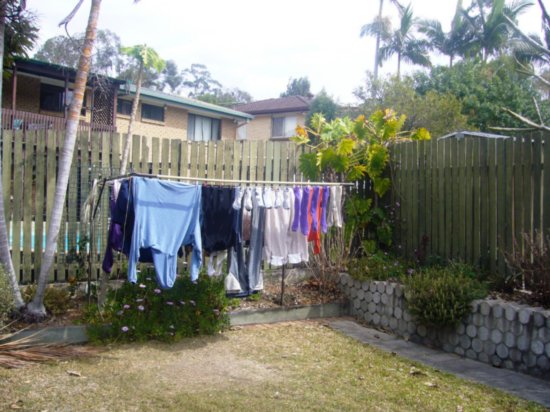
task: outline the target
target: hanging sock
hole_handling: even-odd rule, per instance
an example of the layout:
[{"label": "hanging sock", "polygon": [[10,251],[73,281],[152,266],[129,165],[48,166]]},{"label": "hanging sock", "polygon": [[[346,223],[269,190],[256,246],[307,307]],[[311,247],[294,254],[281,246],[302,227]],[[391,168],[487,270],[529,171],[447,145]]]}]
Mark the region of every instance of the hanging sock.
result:
[{"label": "hanging sock", "polygon": [[253,207],[252,200],[252,189],[249,187],[247,187],[245,191],[243,202],[244,202],[244,206],[246,210],[251,211]]},{"label": "hanging sock", "polygon": [[236,187],[235,190],[235,194],[234,201],[232,205],[233,209],[238,210],[240,210],[242,206],[242,201],[244,193],[244,188],[240,187]]},{"label": "hanging sock", "polygon": [[222,273],[222,267],[223,263],[227,257],[227,251],[222,251],[220,252],[213,252],[210,256],[208,260],[207,272],[209,277],[216,276],[220,276]]},{"label": "hanging sock", "polygon": [[321,205],[321,219],[320,224],[322,233],[327,233],[327,211],[329,199],[329,187],[324,187],[323,190]]},{"label": "hanging sock", "polygon": [[328,208],[327,225],[330,227],[335,226],[341,228],[343,223],[342,212],[342,186],[331,186],[330,189],[329,207]]},{"label": "hanging sock", "polygon": [[283,192],[283,201],[282,205],[284,209],[290,209],[292,205],[291,204],[291,192],[290,188],[286,187]]},{"label": "hanging sock", "polygon": [[275,195],[272,189],[268,187],[264,187],[262,196],[264,207],[269,209],[270,208],[274,207],[275,199]]},{"label": "hanging sock", "polygon": [[257,205],[260,207],[265,207],[263,200],[262,192],[261,188],[258,188],[258,187],[254,189],[254,194],[256,201]]},{"label": "hanging sock", "polygon": [[293,222],[291,227],[292,231],[296,232],[299,229],[300,225],[301,199],[302,201],[302,191],[300,187],[296,186],[293,188],[294,196],[294,211]]},{"label": "hanging sock", "polygon": [[302,198],[300,206],[300,215],[299,219],[300,223],[300,228],[303,235],[306,236],[309,234],[310,229],[309,214],[311,203],[311,198],[314,191],[308,187],[304,187],[302,193]]},{"label": "hanging sock", "polygon": [[279,188],[277,188],[274,192],[274,196],[275,200],[274,201],[274,208],[281,208],[283,205],[283,200],[284,202],[283,195],[283,190]]}]

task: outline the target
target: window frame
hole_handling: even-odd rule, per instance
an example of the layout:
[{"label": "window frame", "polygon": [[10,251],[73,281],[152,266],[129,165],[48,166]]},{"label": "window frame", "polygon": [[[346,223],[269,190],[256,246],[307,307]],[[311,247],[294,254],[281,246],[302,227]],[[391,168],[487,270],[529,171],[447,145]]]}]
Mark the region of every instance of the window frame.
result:
[{"label": "window frame", "polygon": [[[162,123],[166,122],[165,121],[165,110],[164,106],[160,106],[142,102],[141,105],[141,120],[144,121],[152,121]],[[145,117],[146,112],[147,114],[152,113],[147,110],[145,110],[145,107],[153,108],[159,111],[156,113],[160,113],[163,115],[158,118],[150,117]]]},{"label": "window frame", "polygon": [[[132,107],[133,105],[133,101],[120,98],[117,98],[117,114],[125,116],[131,116]],[[121,106],[129,106],[129,110],[128,113],[124,112],[120,110]],[[123,105],[120,104],[123,103]]]},{"label": "window frame", "polygon": [[[187,134],[187,141],[220,141],[222,134],[221,130],[222,128],[222,123],[221,119],[200,115],[192,113],[188,113]],[[197,118],[200,119],[205,119],[211,121],[210,128],[210,139],[206,140],[199,140],[195,139],[195,123]],[[217,136],[213,138],[213,132],[215,128],[215,124],[217,124]],[[193,132],[190,131],[193,130]]]}]

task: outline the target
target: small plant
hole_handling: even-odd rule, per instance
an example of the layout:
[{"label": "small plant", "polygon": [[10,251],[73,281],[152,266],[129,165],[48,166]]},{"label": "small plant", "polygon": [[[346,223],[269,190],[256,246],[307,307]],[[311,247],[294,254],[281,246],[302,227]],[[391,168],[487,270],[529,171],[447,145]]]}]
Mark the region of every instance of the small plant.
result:
[{"label": "small plant", "polygon": [[[71,297],[69,291],[63,288],[50,285],[45,290],[44,305],[48,313],[54,316],[59,316],[65,314],[69,308],[71,303]],[[25,286],[23,293],[23,298],[27,304],[32,300],[36,292],[36,284]]]},{"label": "small plant", "polygon": [[508,266],[513,273],[507,279],[507,283],[512,287],[518,289],[525,289],[531,292],[534,299],[546,306],[550,306],[550,230],[546,236],[536,230],[533,236],[524,232],[523,237],[523,251],[520,243],[516,241],[514,249],[512,252],[505,255]]},{"label": "small plant", "polygon": [[471,309],[470,305],[473,300],[485,297],[487,293],[486,287],[471,274],[467,272],[464,265],[456,266],[451,265],[446,267],[436,267],[426,268],[408,276],[405,281],[406,290],[405,294],[410,312],[423,324],[440,328],[456,326]]},{"label": "small plant", "polygon": [[348,271],[351,277],[360,281],[369,280],[379,280],[383,281],[388,280],[399,280],[405,272],[407,266],[403,261],[390,255],[386,252],[379,252],[366,255],[362,257],[352,260],[349,266]]},{"label": "small plant", "polygon": [[14,300],[10,283],[4,268],[0,264],[0,328],[2,327],[9,317],[14,308]]},{"label": "small plant", "polygon": [[202,334],[213,334],[222,330],[230,324],[227,313],[228,301],[226,297],[223,278],[209,277],[201,273],[197,282],[193,283],[187,276],[179,277],[171,289],[161,290],[156,283],[155,276],[150,270],[139,275],[137,284],[126,283],[119,289],[110,291],[102,312],[95,306],[89,307],[86,317],[88,324],[88,334],[93,341],[144,341],[153,339],[163,341],[173,341]]}]

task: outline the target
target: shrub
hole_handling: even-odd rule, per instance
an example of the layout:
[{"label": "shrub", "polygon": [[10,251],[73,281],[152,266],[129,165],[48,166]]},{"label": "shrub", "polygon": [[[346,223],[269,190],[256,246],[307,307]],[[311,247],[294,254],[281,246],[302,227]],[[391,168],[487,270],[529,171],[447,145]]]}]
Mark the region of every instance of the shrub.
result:
[{"label": "shrub", "polygon": [[0,264],[0,327],[2,327],[4,323],[8,318],[15,306],[13,297],[12,290],[10,283],[4,268]]},{"label": "shrub", "polygon": [[[65,314],[69,308],[71,301],[70,293],[66,289],[50,285],[45,289],[44,302],[44,307],[46,308],[47,312],[55,316],[59,316]],[[35,294],[37,285],[33,284],[25,287],[23,291],[23,298],[27,304],[32,300]]]},{"label": "shrub", "polygon": [[512,288],[522,289],[524,288],[532,293],[533,299],[546,306],[550,306],[550,230],[545,237],[540,232],[536,231],[533,236],[527,233],[523,233],[523,251],[520,243],[516,241],[514,251],[505,255],[508,266],[512,272],[512,276],[507,278],[507,282]]},{"label": "shrub", "polygon": [[109,292],[105,306],[101,313],[96,307],[89,307],[87,316],[88,334],[92,341],[144,341],[153,339],[163,341],[174,341],[187,337],[203,334],[213,334],[222,330],[228,326],[229,322],[227,311],[228,301],[226,297],[223,278],[208,277],[202,273],[194,284],[187,276],[178,278],[171,289],[161,290],[156,283],[155,275],[148,271],[138,275],[138,282],[134,284],[127,282],[120,288]]},{"label": "shrub", "polygon": [[401,260],[383,252],[378,252],[373,254],[367,255],[353,260],[349,266],[348,271],[351,277],[357,280],[363,281],[366,280],[398,280],[405,272],[406,264]]},{"label": "shrub", "polygon": [[422,324],[442,328],[449,326],[456,326],[471,310],[471,302],[475,299],[483,298],[487,293],[485,285],[475,278],[475,273],[465,265],[455,265],[444,267],[438,267],[426,268],[406,278],[405,283],[405,296],[407,300],[409,310]]}]

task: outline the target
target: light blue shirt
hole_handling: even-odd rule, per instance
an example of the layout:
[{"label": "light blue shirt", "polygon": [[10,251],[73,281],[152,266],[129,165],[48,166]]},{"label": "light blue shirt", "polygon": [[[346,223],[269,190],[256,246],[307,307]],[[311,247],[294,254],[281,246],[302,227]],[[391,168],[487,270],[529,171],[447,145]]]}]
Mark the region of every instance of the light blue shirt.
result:
[{"label": "light blue shirt", "polygon": [[177,265],[177,252],[182,245],[193,245],[190,269],[191,278],[194,282],[198,277],[199,270],[202,262],[202,247],[200,223],[199,221],[201,204],[201,185],[191,185],[149,178],[132,177],[132,192],[134,204],[135,219],[131,245],[128,260],[128,280],[135,283],[137,279],[136,270],[140,248],[151,248],[152,255],[158,282],[162,288],[169,288],[173,286],[176,277]]}]

